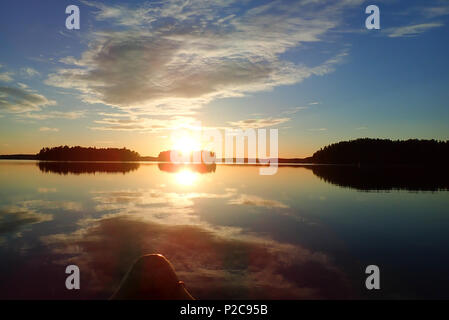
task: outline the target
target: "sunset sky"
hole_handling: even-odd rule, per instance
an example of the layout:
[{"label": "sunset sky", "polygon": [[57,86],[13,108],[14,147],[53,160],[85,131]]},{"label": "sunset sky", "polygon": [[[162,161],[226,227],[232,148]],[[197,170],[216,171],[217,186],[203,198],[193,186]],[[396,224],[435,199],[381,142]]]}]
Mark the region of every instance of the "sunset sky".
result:
[{"label": "sunset sky", "polygon": [[[281,157],[308,156],[325,144],[360,137],[449,139],[449,1],[379,1],[345,0],[334,1],[314,0],[290,1],[208,0],[120,1],[0,1],[0,154],[35,153],[45,146],[72,145],[107,147],[127,147],[145,155],[156,155],[172,146],[171,130],[200,121],[203,127],[230,128],[279,128],[279,152]],[[371,4],[379,5],[381,12],[381,30],[365,30],[365,7]],[[77,4],[81,11],[81,30],[68,30],[65,26],[65,7],[71,4]]]}]

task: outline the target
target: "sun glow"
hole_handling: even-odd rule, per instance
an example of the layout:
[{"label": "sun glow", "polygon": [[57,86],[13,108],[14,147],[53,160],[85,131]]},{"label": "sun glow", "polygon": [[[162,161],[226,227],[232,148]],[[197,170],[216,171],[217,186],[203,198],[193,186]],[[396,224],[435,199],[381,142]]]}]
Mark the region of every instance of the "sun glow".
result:
[{"label": "sun glow", "polygon": [[193,172],[187,169],[181,171],[176,173],[175,177],[178,184],[186,186],[190,186],[194,184],[198,178],[198,173]]},{"label": "sun glow", "polygon": [[201,144],[200,142],[189,135],[183,135],[179,137],[173,137],[173,145],[172,149],[182,152],[183,154],[187,154],[192,152],[195,151],[201,150]]}]

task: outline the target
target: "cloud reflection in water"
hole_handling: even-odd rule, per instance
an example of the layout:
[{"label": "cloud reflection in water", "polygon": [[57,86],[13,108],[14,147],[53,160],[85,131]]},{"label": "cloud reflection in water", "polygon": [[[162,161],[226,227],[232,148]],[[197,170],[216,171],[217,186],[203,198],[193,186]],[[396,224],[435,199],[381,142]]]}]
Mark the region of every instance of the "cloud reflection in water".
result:
[{"label": "cloud reflection in water", "polygon": [[[351,289],[344,275],[324,253],[314,252],[300,246],[276,241],[267,236],[263,236],[238,227],[220,226],[203,221],[195,212],[195,201],[201,199],[213,199],[217,201],[237,200],[232,205],[238,204],[239,195],[236,189],[228,189],[221,193],[188,193],[166,192],[159,189],[92,193],[93,199],[97,204],[95,208],[102,213],[100,218],[79,221],[80,229],[72,233],[42,237],[42,241],[57,253],[71,256],[62,263],[76,263],[83,270],[88,270],[87,280],[92,294],[106,296],[111,293],[132,262],[142,254],[155,252],[164,254],[174,265],[181,279],[185,281],[189,289],[198,299],[240,298],[267,299],[289,298],[341,298],[351,295]],[[273,206],[269,199],[260,203]]]}]

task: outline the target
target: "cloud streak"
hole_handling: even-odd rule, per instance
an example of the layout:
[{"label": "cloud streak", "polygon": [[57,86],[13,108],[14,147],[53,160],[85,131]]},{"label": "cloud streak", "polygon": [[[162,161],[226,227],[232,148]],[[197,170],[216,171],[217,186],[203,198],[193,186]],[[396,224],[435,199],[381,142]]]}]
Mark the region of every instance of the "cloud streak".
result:
[{"label": "cloud streak", "polygon": [[150,132],[157,132],[165,130],[173,130],[189,124],[194,123],[194,119],[190,117],[180,116],[175,116],[168,119],[159,119],[133,116],[129,116],[124,118],[112,117],[104,118],[101,120],[96,120],[95,123],[101,125],[92,127],[89,129],[100,131],[127,131]]},{"label": "cloud streak", "polygon": [[0,86],[0,111],[4,111],[12,113],[20,113],[32,111],[38,111],[43,107],[56,104],[56,102],[48,99],[44,96],[30,91],[30,90],[12,87],[8,87]]},{"label": "cloud streak", "polygon": [[38,129],[40,130],[38,131],[43,132],[59,132],[59,129],[58,128],[42,127]]},{"label": "cloud streak", "polygon": [[424,23],[422,24],[418,24],[387,29],[388,36],[392,38],[401,37],[409,37],[416,36],[434,28],[441,27],[445,24],[442,23]]},{"label": "cloud streak", "polygon": [[31,113],[21,114],[21,117],[38,120],[57,119],[68,119],[72,120],[81,118],[85,116],[87,112],[86,110],[81,110],[83,111],[52,111],[44,113],[40,112],[41,113]]},{"label": "cloud streak", "polygon": [[10,72],[3,72],[5,73],[0,73],[0,81],[3,82],[12,82],[13,80],[12,75],[14,74]]},{"label": "cloud streak", "polygon": [[36,76],[38,76],[41,74],[38,71],[33,68],[29,67],[26,67],[21,69],[21,73],[25,76],[29,78]]},{"label": "cloud streak", "polygon": [[[12,78],[13,73],[11,72],[3,72],[1,73],[0,74],[0,82],[12,82],[13,80],[13,76]],[[0,68],[4,67],[2,66],[4,65],[0,64]]]},{"label": "cloud streak", "polygon": [[273,118],[269,117],[271,118],[249,119],[239,121],[229,122],[228,123],[229,125],[245,129],[256,128],[254,129],[279,125],[287,122],[291,119],[289,118]]}]

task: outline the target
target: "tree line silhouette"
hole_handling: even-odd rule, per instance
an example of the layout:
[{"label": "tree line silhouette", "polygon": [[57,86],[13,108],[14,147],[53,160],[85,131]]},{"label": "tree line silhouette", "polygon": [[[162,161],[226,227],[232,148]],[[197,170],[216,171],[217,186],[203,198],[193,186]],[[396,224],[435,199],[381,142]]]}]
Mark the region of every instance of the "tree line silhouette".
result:
[{"label": "tree line silhouette", "polygon": [[[377,165],[447,165],[449,161],[449,141],[427,140],[412,139],[408,140],[396,140],[363,138],[354,140],[335,143],[322,148],[310,157],[301,159],[278,159],[278,163],[305,163],[328,164]],[[53,148],[42,148],[37,155],[2,155],[0,159],[19,159],[61,161],[157,161],[170,162],[170,151],[161,151],[157,157],[141,157],[137,152],[124,148],[107,148],[58,146]],[[204,161],[201,154],[204,151],[197,151],[190,154],[189,160],[193,163],[196,158]],[[212,151],[209,156],[216,157]]]},{"label": "tree line silhouette", "polygon": [[322,164],[352,164],[395,165],[437,164],[443,164],[447,165],[449,162],[449,141],[425,140],[412,139],[408,140],[402,140],[376,139],[365,138],[349,141],[344,141],[329,145],[314,153],[310,162]]},{"label": "tree line silhouette", "polygon": [[64,161],[140,161],[140,154],[126,148],[118,149],[120,148],[101,148],[89,147],[89,148],[77,146],[76,147],[60,146],[59,147],[49,148],[42,148],[37,155],[37,160]]}]

